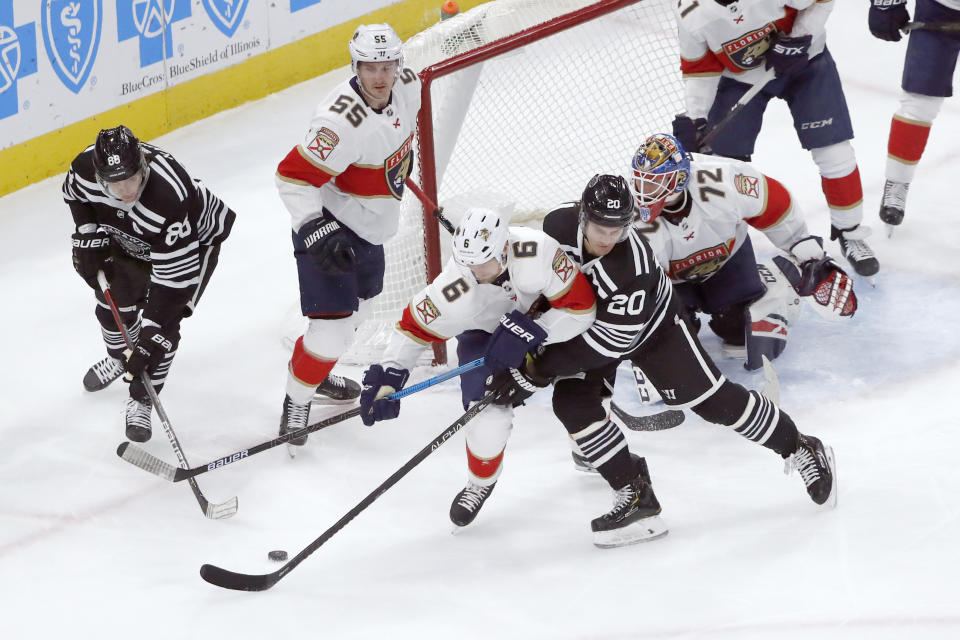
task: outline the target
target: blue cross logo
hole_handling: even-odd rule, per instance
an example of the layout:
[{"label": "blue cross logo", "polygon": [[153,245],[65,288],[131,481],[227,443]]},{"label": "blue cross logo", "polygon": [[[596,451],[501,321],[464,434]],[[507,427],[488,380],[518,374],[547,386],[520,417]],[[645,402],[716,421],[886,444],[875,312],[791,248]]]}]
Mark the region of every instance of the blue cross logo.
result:
[{"label": "blue cross logo", "polygon": [[171,57],[173,53],[172,23],[190,17],[191,9],[189,0],[116,0],[117,12],[118,40],[121,42],[139,36],[140,67],[142,68]]},{"label": "blue cross logo", "polygon": [[241,22],[244,13],[247,7],[248,0],[203,0],[204,5],[209,16],[216,27],[225,35],[229,38],[233,36]]},{"label": "blue cross logo", "polygon": [[44,42],[50,62],[61,81],[74,93],[78,93],[86,81],[92,69],[96,57],[100,39],[102,22],[102,0],[92,0],[82,3],[72,0],[46,0],[42,8],[41,23]]},{"label": "blue cross logo", "polygon": [[313,5],[319,4],[323,0],[290,0],[290,9],[291,13],[295,12]]},{"label": "blue cross logo", "polygon": [[0,120],[18,112],[18,103],[17,80],[37,71],[37,51],[35,22],[30,22],[17,27],[14,23],[12,0],[0,0]]}]

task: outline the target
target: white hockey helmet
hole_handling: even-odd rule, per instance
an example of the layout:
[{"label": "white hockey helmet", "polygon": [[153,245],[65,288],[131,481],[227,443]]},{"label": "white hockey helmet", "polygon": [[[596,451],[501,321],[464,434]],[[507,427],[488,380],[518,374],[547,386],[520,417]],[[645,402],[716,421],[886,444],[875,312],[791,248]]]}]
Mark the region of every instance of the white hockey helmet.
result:
[{"label": "white hockey helmet", "polygon": [[455,261],[459,264],[467,267],[485,264],[492,259],[497,259],[502,266],[506,263],[506,255],[509,232],[507,218],[494,210],[483,207],[471,207],[465,213],[454,234],[452,251]]},{"label": "white hockey helmet", "polygon": [[403,65],[403,57],[402,42],[398,36],[389,24],[358,25],[348,45],[352,60],[351,67],[354,73],[358,73],[358,62],[379,62],[398,61],[397,76],[401,72]]}]

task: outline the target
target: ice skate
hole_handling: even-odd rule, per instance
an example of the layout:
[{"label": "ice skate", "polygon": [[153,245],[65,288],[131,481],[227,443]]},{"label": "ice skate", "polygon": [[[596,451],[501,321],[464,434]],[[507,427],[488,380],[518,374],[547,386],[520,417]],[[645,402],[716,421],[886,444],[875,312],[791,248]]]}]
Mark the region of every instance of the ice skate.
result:
[{"label": "ice skate", "polygon": [[151,419],[152,407],[150,403],[142,403],[132,397],[128,397],[125,412],[125,434],[128,440],[139,443],[143,443],[150,440],[152,433]]},{"label": "ice skate", "polygon": [[879,270],[879,263],[874,253],[864,239],[871,233],[868,228],[857,225],[849,229],[840,230],[836,227],[831,227],[831,239],[838,241],[843,255],[858,274],[868,278],[876,274]]},{"label": "ice skate", "polygon": [[646,466],[644,461],[643,469],[633,480],[614,494],[614,508],[609,512],[593,520],[591,524],[595,546],[602,548],[612,548],[652,540],[666,535],[669,531],[659,517],[661,508],[649,482],[643,478]]},{"label": "ice skate", "polygon": [[786,458],[785,473],[789,474],[794,468],[800,473],[811,499],[818,505],[826,504],[831,507],[835,507],[837,500],[837,481],[835,460],[832,448],[824,445],[817,437],[800,434],[797,451]]},{"label": "ice skate", "polygon": [[886,179],[879,214],[880,219],[887,225],[888,238],[892,235],[895,226],[899,226],[904,218],[905,208],[905,203],[909,184]]},{"label": "ice skate", "polygon": [[350,379],[330,373],[321,383],[316,390],[315,394],[312,399],[312,403],[327,404],[346,404],[354,402],[358,399],[361,392],[360,384]]},{"label": "ice skate", "polygon": [[472,522],[485,502],[491,494],[496,484],[495,482],[488,486],[481,486],[470,480],[464,489],[457,494],[451,506],[449,516],[455,526],[454,533]]},{"label": "ice skate", "polygon": [[[599,472],[588,459],[580,454],[576,451],[571,451],[571,454],[575,470],[586,473],[598,474]],[[650,478],[644,458],[634,453],[630,453],[631,458],[634,462],[636,468],[640,470],[641,476],[646,482],[652,484]]]},{"label": "ice skate", "polygon": [[104,389],[117,379],[124,373],[125,369],[122,360],[108,356],[90,367],[83,379],[83,384],[85,389],[90,392],[94,392]]},{"label": "ice skate", "polygon": [[[281,436],[307,426],[307,422],[309,414],[309,404],[297,404],[287,395],[284,400],[283,409],[279,433]],[[303,435],[292,439],[288,441],[288,445],[292,445],[292,447],[299,447],[305,445],[307,439],[307,435]],[[295,450],[288,446],[288,452],[291,456],[295,456]]]}]

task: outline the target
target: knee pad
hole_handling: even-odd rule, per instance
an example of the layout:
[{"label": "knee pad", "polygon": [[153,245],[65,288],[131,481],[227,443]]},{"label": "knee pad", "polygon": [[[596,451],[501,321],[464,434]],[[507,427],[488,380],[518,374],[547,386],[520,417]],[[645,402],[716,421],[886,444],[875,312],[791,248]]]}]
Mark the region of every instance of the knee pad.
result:
[{"label": "knee pad", "polygon": [[857,163],[855,153],[850,140],[839,143],[812,149],[811,154],[823,178],[841,178],[847,176],[857,168]]},{"label": "knee pad", "polygon": [[717,390],[702,402],[691,408],[693,412],[706,421],[725,426],[730,426],[736,423],[742,416],[749,402],[749,392],[741,385],[725,380]]},{"label": "knee pad", "polygon": [[576,392],[571,389],[565,389],[564,380],[556,381],[554,386],[553,403],[554,414],[561,422],[569,433],[577,432],[591,424],[606,419],[607,412],[603,404],[603,393]]},{"label": "knee pad", "polygon": [[903,91],[900,100],[900,105],[895,114],[902,118],[928,124],[933,122],[938,114],[945,98],[929,96]]}]

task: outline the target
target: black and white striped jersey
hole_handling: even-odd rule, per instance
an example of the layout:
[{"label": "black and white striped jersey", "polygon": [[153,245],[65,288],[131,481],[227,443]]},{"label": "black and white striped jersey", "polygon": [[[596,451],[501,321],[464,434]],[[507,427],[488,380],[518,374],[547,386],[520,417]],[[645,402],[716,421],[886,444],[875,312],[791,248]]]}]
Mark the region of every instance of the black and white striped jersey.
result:
[{"label": "black and white striped jersey", "polygon": [[579,219],[579,202],[552,209],[544,219],[543,230],[555,239],[591,281],[596,294],[597,314],[593,325],[585,332],[572,340],[549,347],[541,356],[545,374],[566,375],[595,368],[611,361],[628,358],[667,317],[672,302],[672,287],[645,238],[632,229],[626,239],[616,245],[607,255],[597,258],[585,254]]},{"label": "black and white striped jersey", "polygon": [[141,143],[145,161],[145,176],[138,199],[133,203],[126,203],[114,197],[97,182],[93,161],[93,145],[74,159],[63,183],[63,197],[71,210],[78,232],[103,231],[111,236],[113,245],[130,256],[151,263],[150,291],[144,317],[160,325],[179,320],[186,305],[201,282],[203,248],[220,244],[229,234],[236,214],[197,179],[191,177],[185,169],[172,155],[152,145]]}]

